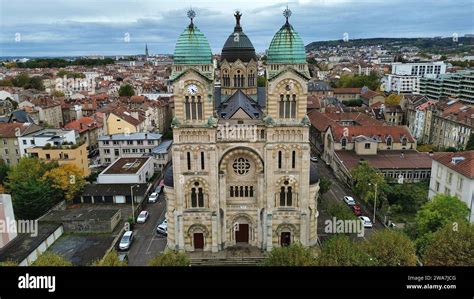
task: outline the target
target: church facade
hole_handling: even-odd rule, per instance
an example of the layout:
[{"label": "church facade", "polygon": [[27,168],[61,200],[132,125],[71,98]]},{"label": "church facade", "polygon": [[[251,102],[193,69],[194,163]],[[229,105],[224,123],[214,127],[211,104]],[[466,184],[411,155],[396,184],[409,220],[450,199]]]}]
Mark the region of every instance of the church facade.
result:
[{"label": "church facade", "polygon": [[319,178],[316,166],[310,160],[309,131],[309,121],[306,115],[307,95],[307,83],[310,77],[303,42],[288,20],[292,12],[285,10],[286,22],[275,35],[269,47],[266,63],[266,85],[259,87],[257,83],[258,61],[253,45],[242,29],[240,12],[235,12],[236,26],[224,44],[218,68],[214,67],[211,50],[207,39],[194,23],[194,11],[187,12],[191,21],[177,41],[170,80],[174,97],[172,165],[164,174],[165,186],[164,190],[167,202],[168,239],[167,245],[170,249],[189,251],[201,250],[216,252],[232,246],[247,244],[269,251],[276,246],[285,246],[297,241],[308,246],[317,242],[317,200],[319,188]]}]

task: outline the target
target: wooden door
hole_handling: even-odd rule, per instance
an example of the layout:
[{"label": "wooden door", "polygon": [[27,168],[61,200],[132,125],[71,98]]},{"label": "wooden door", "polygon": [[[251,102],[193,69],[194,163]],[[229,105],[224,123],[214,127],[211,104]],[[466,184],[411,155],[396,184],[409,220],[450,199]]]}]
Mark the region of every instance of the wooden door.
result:
[{"label": "wooden door", "polygon": [[203,249],[204,247],[204,238],[203,233],[194,233],[193,237],[194,239],[194,249]]},{"label": "wooden door", "polygon": [[236,244],[237,243],[248,243],[249,241],[249,225],[247,224],[239,224],[239,228],[235,233]]}]

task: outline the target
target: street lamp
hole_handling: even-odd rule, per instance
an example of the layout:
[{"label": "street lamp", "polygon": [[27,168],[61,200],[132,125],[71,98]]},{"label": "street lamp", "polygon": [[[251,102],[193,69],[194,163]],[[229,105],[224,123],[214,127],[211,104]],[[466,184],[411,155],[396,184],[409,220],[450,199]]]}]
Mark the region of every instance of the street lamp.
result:
[{"label": "street lamp", "polygon": [[[375,186],[375,191],[374,206],[373,219],[373,223],[375,224],[376,208],[377,192],[377,183],[374,184]],[[370,186],[372,185],[372,183],[367,184]]]},{"label": "street lamp", "polygon": [[141,186],[137,184],[135,185],[131,185],[130,190],[131,190],[131,194],[132,210],[132,218],[134,224],[135,222],[135,216],[134,201],[133,188],[135,187],[137,187]]}]

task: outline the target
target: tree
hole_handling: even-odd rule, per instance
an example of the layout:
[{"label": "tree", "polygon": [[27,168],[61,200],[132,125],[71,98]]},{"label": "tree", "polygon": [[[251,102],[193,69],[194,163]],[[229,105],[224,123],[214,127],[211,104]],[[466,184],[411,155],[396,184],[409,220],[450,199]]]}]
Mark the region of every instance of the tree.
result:
[{"label": "tree", "polygon": [[64,259],[65,258],[60,255],[53,252],[47,251],[40,255],[37,259],[32,265],[33,266],[72,266],[72,263]]},{"label": "tree", "polygon": [[366,161],[362,161],[351,172],[353,180],[355,181],[353,188],[354,192],[364,200],[364,201],[372,203],[374,202],[375,194],[375,184],[377,184],[377,203],[380,208],[383,198],[383,191],[386,186],[386,182],[383,174],[376,169],[370,166]]},{"label": "tree", "polygon": [[329,191],[331,187],[332,183],[331,181],[324,177],[322,177],[320,178],[319,187],[320,185],[319,193],[322,195]]},{"label": "tree", "polygon": [[331,218],[335,218],[338,220],[354,220],[358,218],[355,215],[347,205],[341,202],[333,201],[326,203],[326,211]]},{"label": "tree", "polygon": [[465,148],[466,151],[474,150],[474,133],[471,133],[470,137],[467,144]]},{"label": "tree", "polygon": [[418,144],[417,147],[417,151],[422,152],[431,152],[433,151],[434,153],[434,146],[430,144]]},{"label": "tree", "polygon": [[190,261],[188,257],[185,253],[173,251],[169,251],[165,252],[165,253],[154,258],[149,262],[149,266],[188,266],[190,265]]},{"label": "tree", "polygon": [[417,261],[416,256],[415,244],[402,232],[400,231],[389,229],[383,229],[375,232],[362,244],[363,250],[372,258],[376,265],[381,266],[415,266]]},{"label": "tree", "polygon": [[322,244],[321,252],[318,258],[318,266],[371,266],[375,263],[369,259],[371,258],[362,250],[360,243],[353,242],[348,236],[344,235],[335,235],[328,240]]},{"label": "tree", "polygon": [[15,87],[23,87],[29,83],[30,79],[28,73],[21,73],[16,76],[16,77],[12,79],[12,82]]},{"label": "tree", "polygon": [[443,194],[438,194],[432,198],[432,200],[423,205],[417,213],[416,218],[417,230],[418,234],[423,235],[427,233],[434,232],[446,225],[456,222],[462,222],[467,221],[466,219],[469,213],[469,209],[465,203],[455,196],[451,196]]},{"label": "tree", "polygon": [[0,262],[0,267],[5,266],[18,266],[18,263],[13,261],[7,260],[9,261],[6,261]]},{"label": "tree", "polygon": [[390,205],[399,205],[402,212],[407,213],[416,213],[420,208],[428,199],[428,189],[422,182],[417,184],[395,184],[386,188],[387,192],[386,193],[387,199]]},{"label": "tree", "polygon": [[260,87],[265,87],[266,85],[266,81],[267,81],[265,76],[259,76],[257,79],[257,86]]},{"label": "tree", "polygon": [[386,98],[385,103],[385,105],[388,106],[396,106],[400,104],[401,99],[400,95],[395,94],[391,94]]},{"label": "tree", "polygon": [[133,96],[135,94],[134,90],[132,86],[128,84],[124,84],[126,85],[122,85],[119,89],[119,96]]},{"label": "tree", "polygon": [[64,92],[56,90],[55,89],[52,93],[52,96],[57,97],[63,97],[65,96]]},{"label": "tree", "polygon": [[424,264],[428,266],[474,266],[474,225],[464,222],[455,227],[451,224],[447,224],[441,229],[434,233],[432,239],[426,247],[423,257]]},{"label": "tree", "polygon": [[108,253],[107,254],[104,258],[93,263],[93,266],[127,266],[127,262],[123,261],[120,260],[117,251],[113,250]]},{"label": "tree", "polygon": [[60,200],[60,195],[51,187],[47,181],[40,178],[49,170],[57,166],[57,163],[45,163],[35,158],[22,158],[16,166],[12,167],[8,174],[7,181],[5,184],[6,189],[12,194],[12,198],[15,215],[20,219],[36,219],[47,211]]},{"label": "tree", "polygon": [[43,179],[49,181],[51,187],[62,192],[62,193],[67,201],[72,201],[78,192],[82,190],[85,185],[85,180],[83,176],[83,171],[76,166],[72,165],[66,164],[50,170],[43,175]]},{"label": "tree", "polygon": [[298,243],[294,243],[289,246],[283,247],[277,247],[273,248],[266,258],[263,264],[265,266],[313,266],[317,265],[317,260],[312,248],[306,247]]},{"label": "tree", "polygon": [[10,167],[5,163],[3,159],[0,159],[0,184],[4,184],[5,180],[7,177],[8,173],[10,169]]}]

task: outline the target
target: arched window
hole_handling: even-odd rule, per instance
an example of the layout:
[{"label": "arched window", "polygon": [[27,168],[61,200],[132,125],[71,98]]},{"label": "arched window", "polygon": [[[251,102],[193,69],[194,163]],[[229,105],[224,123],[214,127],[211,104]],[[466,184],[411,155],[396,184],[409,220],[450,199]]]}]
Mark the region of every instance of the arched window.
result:
[{"label": "arched window", "polygon": [[202,188],[198,188],[198,207],[204,207],[204,195],[203,190]]},{"label": "arched window", "polygon": [[193,208],[201,208],[205,207],[205,197],[203,188],[200,184],[199,182],[195,182],[192,188],[191,189],[190,202],[190,206]]},{"label": "arched window", "polygon": [[285,195],[285,187],[281,187],[280,192],[280,206],[285,206],[285,201],[286,203],[285,199],[286,195],[285,197],[286,193]]},{"label": "arched window", "polygon": [[191,153],[189,152],[187,152],[187,169],[190,170],[191,170]]},{"label": "arched window", "polygon": [[287,189],[286,206],[292,206],[292,199],[293,195],[292,191],[292,187],[288,187]]},{"label": "arched window", "polygon": [[279,110],[279,118],[284,118],[284,106],[285,104],[284,99],[284,95],[282,94],[280,95]]},{"label": "arched window", "polygon": [[296,151],[292,151],[292,167],[293,169],[296,168]]},{"label": "arched window", "polygon": [[407,139],[408,138],[404,137],[402,139],[402,146],[406,146],[407,144]]},{"label": "arched window", "polygon": [[287,94],[286,97],[282,94],[280,95],[279,110],[279,117],[282,118],[288,119],[292,118],[296,118],[297,107],[296,102],[296,98],[297,100],[296,94],[291,95]]},{"label": "arched window", "polygon": [[254,186],[250,186],[250,189],[249,196],[252,197],[254,196],[253,187]]},{"label": "arched window", "polygon": [[390,137],[388,137],[386,141],[387,146],[392,146],[392,138]]},{"label": "arched window", "polygon": [[201,152],[201,169],[204,170],[205,168],[205,162],[204,158],[205,160],[204,152]]},{"label": "arched window", "polygon": [[234,197],[234,187],[232,186],[230,186],[230,197]]},{"label": "arched window", "polygon": [[196,188],[192,188],[191,191],[191,207],[197,207],[197,197]]},{"label": "arched window", "polygon": [[282,151],[278,151],[278,168],[281,169],[282,167]]}]

